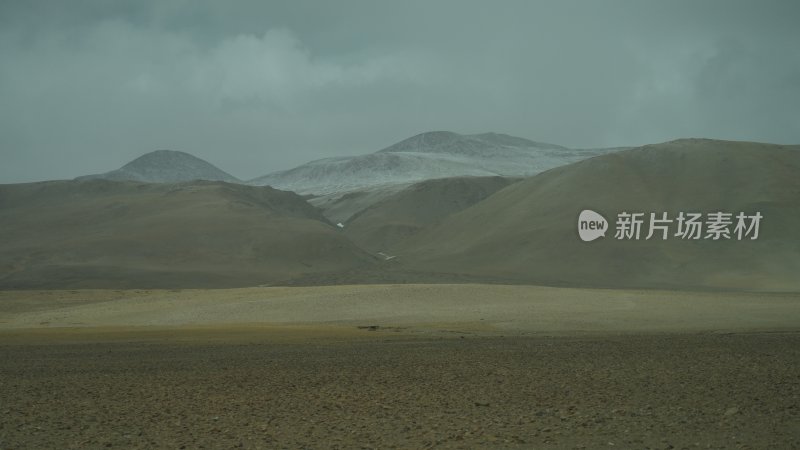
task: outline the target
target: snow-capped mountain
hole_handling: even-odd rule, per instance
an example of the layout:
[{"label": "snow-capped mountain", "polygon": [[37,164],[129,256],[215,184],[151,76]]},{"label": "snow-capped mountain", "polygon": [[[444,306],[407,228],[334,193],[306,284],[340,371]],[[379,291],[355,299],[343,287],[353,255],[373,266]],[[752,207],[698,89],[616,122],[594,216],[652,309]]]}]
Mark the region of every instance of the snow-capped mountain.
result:
[{"label": "snow-capped mountain", "polygon": [[528,176],[556,167],[620,149],[597,149],[575,150],[552,144],[542,143],[508,135],[492,133],[465,135],[444,131],[421,133],[377,152],[358,156],[329,158],[313,161],[289,170],[272,173],[249,181],[250,184],[271,186],[304,194],[322,195],[345,192],[372,186],[395,184],[405,184],[429,179],[462,176]]},{"label": "snow-capped mountain", "polygon": [[537,142],[522,138],[496,133],[487,133],[468,135],[463,135],[446,131],[434,131],[420,134],[404,140],[378,152],[404,152],[427,153],[445,153],[483,157],[509,149],[520,148],[529,148],[563,150],[568,150],[560,145]]},{"label": "snow-capped mountain", "polygon": [[168,150],[158,150],[146,154],[130,162],[119,169],[100,174],[77,177],[78,180],[99,178],[113,180],[127,180],[153,183],[178,182],[196,180],[227,181],[226,182],[240,183],[241,181],[204,160],[184,152]]}]

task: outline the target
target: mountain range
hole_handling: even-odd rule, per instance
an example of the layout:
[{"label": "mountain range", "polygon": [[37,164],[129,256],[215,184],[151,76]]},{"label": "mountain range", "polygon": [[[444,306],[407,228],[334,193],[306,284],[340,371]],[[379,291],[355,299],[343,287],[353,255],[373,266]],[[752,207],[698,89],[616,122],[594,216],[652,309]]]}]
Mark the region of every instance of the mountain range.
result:
[{"label": "mountain range", "polygon": [[327,158],[310,162],[288,170],[275,172],[247,181],[242,181],[207,162],[184,152],[160,150],[146,154],[115,170],[101,174],[85,176],[77,179],[93,179],[124,180],[144,182],[180,182],[194,180],[213,180],[262,186],[291,191],[306,196],[311,204],[321,209],[328,219],[335,223],[346,222],[354,215],[374,204],[421,181],[465,176],[486,177],[526,177],[545,170],[603,154],[619,151],[626,148],[569,149],[565,147],[497,133],[487,133],[466,135],[445,131],[433,131],[419,134],[373,153],[355,156]]},{"label": "mountain range", "polygon": [[423,180],[463,176],[508,176],[512,177],[529,176],[551,168],[622,149],[618,148],[577,150],[496,133],[464,135],[445,131],[434,131],[420,134],[373,153],[357,156],[328,158],[310,162],[294,168],[269,174],[250,180],[249,184],[270,186],[299,193],[320,196],[344,193],[382,185],[406,185]]},{"label": "mountain range", "polygon": [[[205,287],[268,284],[313,284],[435,282],[488,282],[600,287],[800,291],[800,176],[800,146],[703,139],[685,139],[627,149],[574,150],[498,134],[461,135],[435,131],[421,134],[369,155],[323,160],[269,176],[293,183],[303,195],[269,187],[196,178],[231,176],[183,152],[153,152],[109,173],[73,180],[0,186],[0,222],[4,224],[4,240],[0,241],[0,286],[8,288],[63,287]],[[612,229],[622,213],[665,214],[673,220],[682,213],[744,213],[764,216],[758,239],[685,239],[672,234],[666,239],[619,239],[611,231],[593,243],[579,240],[577,230],[578,214],[588,208],[606,217]],[[118,180],[130,176],[137,181]]]},{"label": "mountain range", "polygon": [[436,131],[419,134],[378,151],[364,155],[327,158],[306,163],[291,169],[267,174],[245,182],[203,160],[185,152],[166,150],[159,150],[148,153],[115,170],[100,174],[82,176],[77,179],[100,179],[163,183],[189,181],[195,179],[270,186],[274,188],[318,196],[343,193],[383,185],[406,185],[423,180],[463,176],[497,176],[518,177],[529,176],[551,168],[599,155],[621,150],[626,148],[571,149],[560,146],[497,133],[488,133],[465,135],[444,131]]}]

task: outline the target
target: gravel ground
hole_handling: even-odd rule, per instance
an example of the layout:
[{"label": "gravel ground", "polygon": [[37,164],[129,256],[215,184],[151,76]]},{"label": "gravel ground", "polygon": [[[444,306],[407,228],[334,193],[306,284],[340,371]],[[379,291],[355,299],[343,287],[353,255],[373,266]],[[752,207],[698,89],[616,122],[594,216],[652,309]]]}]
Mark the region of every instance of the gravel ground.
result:
[{"label": "gravel ground", "polygon": [[324,340],[319,337],[292,341],[265,339],[183,342],[176,340],[47,343],[0,340],[0,448],[545,448],[746,448],[757,449],[800,448],[800,333],[662,334],[579,337],[425,337],[396,336],[377,331],[367,339]]}]

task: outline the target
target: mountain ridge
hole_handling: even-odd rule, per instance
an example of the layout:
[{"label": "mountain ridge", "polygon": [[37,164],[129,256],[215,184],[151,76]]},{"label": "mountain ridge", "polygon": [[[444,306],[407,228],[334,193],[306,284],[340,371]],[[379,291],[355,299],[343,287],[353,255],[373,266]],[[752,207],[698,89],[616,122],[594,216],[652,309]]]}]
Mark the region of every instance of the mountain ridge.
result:
[{"label": "mountain ridge", "polygon": [[304,194],[323,195],[337,195],[365,188],[397,184],[407,184],[430,179],[470,176],[490,176],[521,177],[533,175],[548,169],[598,155],[620,150],[620,148],[574,150],[554,144],[543,143],[499,133],[460,134],[448,131],[435,131],[418,134],[375,152],[362,155],[327,158],[312,161],[290,169],[271,173],[249,180],[248,184],[267,185]]},{"label": "mountain ridge", "polygon": [[0,220],[4,225],[5,239],[0,240],[0,289],[54,288],[186,288],[252,286],[294,278],[299,274],[330,272],[367,267],[374,264],[375,258],[352,243],[316,209],[295,193],[260,187],[216,181],[196,181],[177,183],[151,183],[92,179],[0,185]]}]

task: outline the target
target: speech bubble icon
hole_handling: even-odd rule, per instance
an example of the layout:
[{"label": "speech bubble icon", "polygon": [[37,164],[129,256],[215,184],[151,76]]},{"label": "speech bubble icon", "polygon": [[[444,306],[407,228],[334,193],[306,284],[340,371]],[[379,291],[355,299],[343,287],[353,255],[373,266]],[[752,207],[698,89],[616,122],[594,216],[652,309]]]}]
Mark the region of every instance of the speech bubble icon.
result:
[{"label": "speech bubble icon", "polygon": [[580,212],[578,219],[578,233],[582,241],[589,242],[604,236],[608,228],[608,222],[602,215],[594,211],[586,209]]}]

